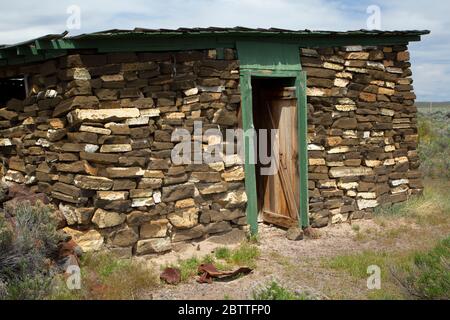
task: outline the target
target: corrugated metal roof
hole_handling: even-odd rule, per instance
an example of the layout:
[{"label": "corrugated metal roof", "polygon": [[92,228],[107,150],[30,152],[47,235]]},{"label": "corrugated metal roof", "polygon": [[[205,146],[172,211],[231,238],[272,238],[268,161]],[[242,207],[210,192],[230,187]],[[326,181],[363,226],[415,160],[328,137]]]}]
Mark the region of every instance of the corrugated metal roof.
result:
[{"label": "corrugated metal roof", "polygon": [[21,42],[13,44],[6,44],[0,45],[0,49],[4,49],[13,48],[20,46],[27,45],[33,43],[38,40],[52,40],[64,38],[68,33],[68,31],[64,31],[63,33],[59,34],[50,34],[46,35],[36,38]]},{"label": "corrugated metal roof", "polygon": [[15,65],[44,60],[63,55],[73,49],[96,49],[100,52],[113,52],[134,50],[139,51],[157,51],[186,50],[212,48],[222,48],[226,46],[234,47],[238,41],[268,41],[284,43],[292,43],[300,45],[326,46],[331,45],[368,45],[405,44],[411,41],[419,41],[421,36],[431,33],[427,30],[387,31],[375,30],[337,31],[292,30],[276,28],[257,28],[235,27],[231,28],[213,27],[203,28],[155,29],[137,28],[129,30],[115,29],[73,36],[69,36],[67,31],[60,34],[52,34],[11,45],[0,45],[0,66]]},{"label": "corrugated metal roof", "polygon": [[98,32],[83,34],[72,37],[67,37],[70,39],[84,39],[111,36],[126,36],[131,34],[136,35],[184,35],[207,34],[268,34],[275,35],[279,34],[304,35],[319,35],[324,36],[329,35],[344,36],[348,35],[373,36],[417,36],[429,34],[429,30],[384,31],[378,30],[363,30],[365,29],[349,31],[323,31],[319,30],[315,31],[306,29],[300,30],[294,30],[275,28],[250,28],[237,26],[232,28],[213,27],[203,28],[189,28],[167,29],[158,29],[138,28],[126,30],[127,29],[114,29]]}]

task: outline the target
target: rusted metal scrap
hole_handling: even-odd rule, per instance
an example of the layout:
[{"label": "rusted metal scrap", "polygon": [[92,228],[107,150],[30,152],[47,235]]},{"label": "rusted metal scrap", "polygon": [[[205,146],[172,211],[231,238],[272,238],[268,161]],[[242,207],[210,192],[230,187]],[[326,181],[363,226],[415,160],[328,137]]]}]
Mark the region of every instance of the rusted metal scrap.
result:
[{"label": "rusted metal scrap", "polygon": [[167,268],[164,269],[159,278],[169,284],[175,284],[175,285],[181,282],[181,274],[180,269],[167,267]]},{"label": "rusted metal scrap", "polygon": [[245,275],[251,273],[252,269],[248,267],[239,267],[238,269],[231,271],[219,271],[211,262],[206,264],[202,264],[198,267],[198,271],[200,275],[196,282],[203,283],[212,283],[213,279],[224,281],[231,280],[236,276],[240,274],[244,274]]}]

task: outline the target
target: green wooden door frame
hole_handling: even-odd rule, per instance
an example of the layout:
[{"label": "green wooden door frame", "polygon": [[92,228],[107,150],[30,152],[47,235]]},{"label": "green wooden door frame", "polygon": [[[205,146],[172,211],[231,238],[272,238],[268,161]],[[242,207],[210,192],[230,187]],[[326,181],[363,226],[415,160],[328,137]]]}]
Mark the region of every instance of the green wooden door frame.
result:
[{"label": "green wooden door frame", "polygon": [[[298,218],[300,228],[309,226],[308,201],[308,164],[307,141],[307,113],[306,90],[306,73],[299,68],[296,70],[274,70],[259,68],[241,68],[240,75],[240,84],[242,100],[242,120],[244,133],[248,130],[254,129],[253,114],[252,87],[251,82],[253,78],[295,78],[295,83],[297,100],[298,136],[297,135],[299,158],[299,168],[300,178],[299,184],[300,196]],[[252,136],[246,134],[244,139],[245,159],[244,170],[245,168],[245,185],[247,196],[247,219],[252,234],[257,234],[258,230],[258,213],[255,166],[251,160],[256,158],[254,144],[255,142]]]}]

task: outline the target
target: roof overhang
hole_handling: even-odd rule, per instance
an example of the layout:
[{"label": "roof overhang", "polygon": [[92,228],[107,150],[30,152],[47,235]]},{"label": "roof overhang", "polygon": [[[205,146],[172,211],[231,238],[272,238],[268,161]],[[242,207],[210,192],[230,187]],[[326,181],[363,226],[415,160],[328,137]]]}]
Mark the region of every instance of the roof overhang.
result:
[{"label": "roof overhang", "polygon": [[248,41],[292,44],[301,47],[315,47],[361,45],[367,46],[384,45],[402,45],[414,41],[420,41],[422,35],[430,34],[429,30],[392,31],[362,30],[341,32],[337,31],[323,31],[271,29],[254,29],[239,27],[233,28],[182,28],[174,30],[158,29],[112,30],[67,37],[67,33],[48,35],[12,45],[0,46],[0,66],[18,65],[45,60],[65,55],[70,50],[95,49],[99,52],[152,51],[171,51],[236,47],[236,43],[240,41]]}]

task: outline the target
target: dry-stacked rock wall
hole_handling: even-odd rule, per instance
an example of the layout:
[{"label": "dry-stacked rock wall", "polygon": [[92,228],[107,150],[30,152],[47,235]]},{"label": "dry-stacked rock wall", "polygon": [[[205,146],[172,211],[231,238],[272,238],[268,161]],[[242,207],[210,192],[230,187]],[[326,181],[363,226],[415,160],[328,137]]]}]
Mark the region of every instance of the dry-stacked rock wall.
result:
[{"label": "dry-stacked rock wall", "polygon": [[351,46],[331,48],[305,48],[301,50],[301,63],[307,74],[309,174],[309,194],[311,222],[313,226],[320,226],[362,217],[381,204],[405,201],[409,195],[421,192],[422,186],[420,178],[418,154],[416,150],[418,141],[416,112],[409,59],[409,53],[406,46],[370,47]]},{"label": "dry-stacked rock wall", "polygon": [[[46,193],[58,207],[78,241],[95,248],[104,242],[108,245],[141,254],[164,252],[171,249],[173,243],[246,226],[243,166],[231,158],[209,163],[176,165],[171,162],[171,151],[179,141],[174,141],[172,133],[182,128],[193,132],[194,121],[201,121],[204,130],[215,128],[222,130],[237,127],[237,114],[240,103],[238,62],[232,49],[225,49],[223,58],[218,60],[216,50],[193,51],[166,53],[147,53],[73,54],[45,62],[21,67],[15,72],[28,75],[31,95],[23,101],[13,99],[0,112],[0,145],[4,167],[4,180],[32,186],[34,190]],[[192,139],[205,149],[218,141],[193,135]]]},{"label": "dry-stacked rock wall", "polygon": [[[204,130],[238,128],[240,103],[239,68],[235,50],[225,49],[219,60],[216,50],[157,53],[117,53],[73,52],[61,58],[0,71],[0,78],[27,74],[32,95],[22,101],[13,99],[0,112],[0,145],[4,180],[28,185],[37,191],[46,193],[58,207],[75,237],[89,249],[94,249],[105,243],[119,250],[140,254],[164,252],[171,249],[174,243],[246,226],[245,208],[247,199],[244,189],[244,172],[237,156],[229,155],[216,162],[178,165],[173,163],[170,152],[181,142],[171,135],[182,129],[194,132],[194,121],[201,121]],[[307,73],[309,178],[309,197],[311,224],[316,227],[363,217],[381,204],[405,201],[409,195],[421,192],[422,188],[418,167],[416,111],[407,46],[368,47],[352,46],[331,48],[303,48],[300,52],[302,67]],[[199,143],[204,150],[219,143],[218,139],[192,135],[192,144]]]}]

